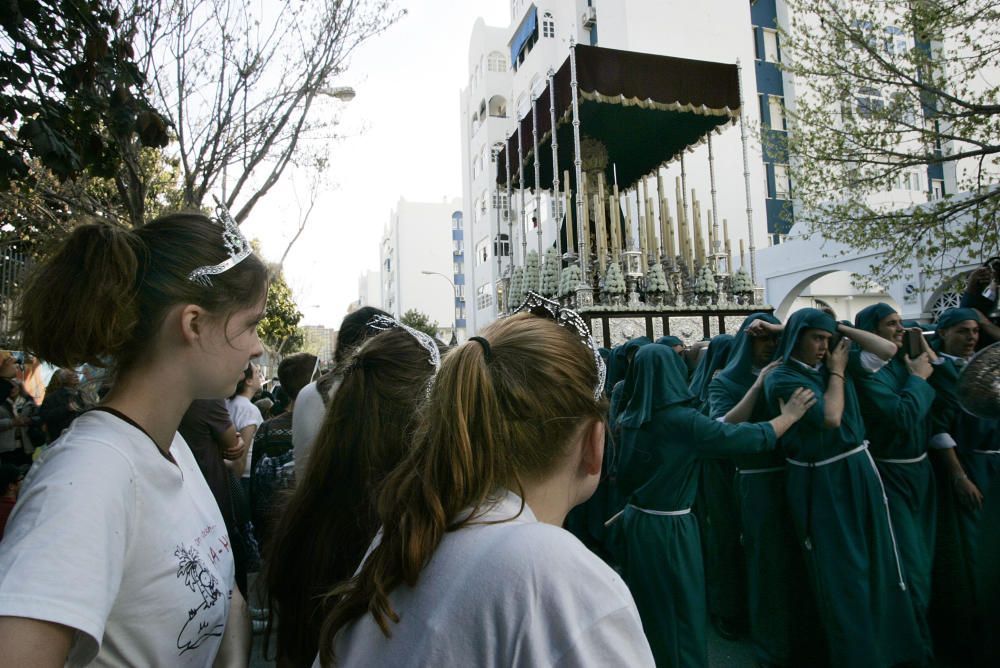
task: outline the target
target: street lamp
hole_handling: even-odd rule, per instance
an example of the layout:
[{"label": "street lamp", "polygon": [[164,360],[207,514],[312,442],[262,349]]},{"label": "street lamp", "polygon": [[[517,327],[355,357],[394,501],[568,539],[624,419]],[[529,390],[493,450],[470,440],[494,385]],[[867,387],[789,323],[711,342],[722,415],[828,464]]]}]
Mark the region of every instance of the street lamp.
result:
[{"label": "street lamp", "polygon": [[348,102],[354,99],[356,92],[354,88],[349,86],[339,86],[335,87],[326,87],[318,89],[317,93],[325,96],[332,97],[344,102]]},{"label": "street lamp", "polygon": [[[457,289],[452,279],[443,273],[425,270],[421,270],[421,273],[425,275],[435,275],[444,278],[452,288],[454,300],[457,301],[458,297],[457,293]],[[452,336],[449,345],[453,346],[457,345],[457,318],[455,315],[455,304],[453,300],[452,306],[453,320]]]}]

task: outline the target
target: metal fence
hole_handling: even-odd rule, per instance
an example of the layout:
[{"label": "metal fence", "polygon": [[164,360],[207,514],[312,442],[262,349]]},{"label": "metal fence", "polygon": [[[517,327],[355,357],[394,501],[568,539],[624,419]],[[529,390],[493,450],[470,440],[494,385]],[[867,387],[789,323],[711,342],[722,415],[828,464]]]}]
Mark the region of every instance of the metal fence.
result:
[{"label": "metal fence", "polygon": [[17,338],[14,321],[15,304],[20,295],[29,268],[31,264],[31,259],[18,242],[0,243],[0,345],[10,348],[15,346]]}]

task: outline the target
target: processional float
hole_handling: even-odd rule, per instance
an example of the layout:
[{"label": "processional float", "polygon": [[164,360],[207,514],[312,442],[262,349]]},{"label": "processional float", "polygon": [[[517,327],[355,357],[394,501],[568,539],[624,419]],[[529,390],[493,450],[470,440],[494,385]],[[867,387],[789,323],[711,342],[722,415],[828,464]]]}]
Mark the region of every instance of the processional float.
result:
[{"label": "processional float", "polygon": [[[690,342],[736,329],[748,313],[773,310],[761,303],[762,291],[755,284],[756,274],[746,126],[743,120],[739,64],[715,63],[571,44],[569,56],[556,72],[549,72],[544,91],[532,97],[530,110],[518,121],[503,146],[495,149],[497,195],[505,195],[509,208],[506,233],[511,261],[504,271],[498,251],[497,310],[508,313],[529,288],[577,309],[590,325],[596,339],[608,347],[632,335],[674,334]],[[735,270],[727,220],[719,224],[712,135],[738,123],[741,132],[750,262],[741,238],[739,244],[740,269]],[[711,199],[706,214],[695,190],[688,191],[684,154],[702,143],[707,144]],[[544,248],[540,196],[546,190],[553,202],[554,242]],[[533,191],[537,248],[529,253],[526,192]],[[679,160],[681,173],[674,182],[673,214],[661,167]],[[493,237],[499,250],[503,224],[498,206]],[[517,216],[513,211],[515,189],[519,196]]]}]

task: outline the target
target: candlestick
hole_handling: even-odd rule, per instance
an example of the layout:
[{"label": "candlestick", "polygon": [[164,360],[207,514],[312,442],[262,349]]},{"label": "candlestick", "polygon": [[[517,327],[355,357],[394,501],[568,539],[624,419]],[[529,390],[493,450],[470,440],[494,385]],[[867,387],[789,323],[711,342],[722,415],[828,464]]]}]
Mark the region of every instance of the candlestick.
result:
[{"label": "candlestick", "polygon": [[569,171],[565,169],[564,174],[564,182],[567,186],[564,192],[564,202],[566,225],[567,253],[576,254],[574,240],[574,224],[571,205]]}]

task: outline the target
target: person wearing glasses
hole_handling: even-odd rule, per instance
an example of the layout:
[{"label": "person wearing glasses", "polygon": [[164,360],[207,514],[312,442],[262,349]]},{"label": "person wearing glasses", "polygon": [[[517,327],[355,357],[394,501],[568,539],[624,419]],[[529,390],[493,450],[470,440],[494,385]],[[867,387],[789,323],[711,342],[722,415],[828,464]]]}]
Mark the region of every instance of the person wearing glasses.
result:
[{"label": "person wearing glasses", "polygon": [[382,526],[356,576],[332,591],[336,602],[323,621],[316,665],[361,666],[383,665],[530,666],[653,666],[653,662],[631,594],[616,573],[561,526],[569,510],[591,496],[600,478],[605,433],[604,365],[581,318],[531,293],[525,311],[497,321],[446,356],[431,387],[408,454],[382,484],[376,508]]}]

